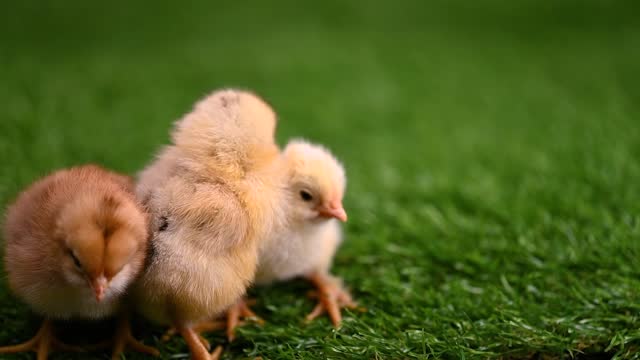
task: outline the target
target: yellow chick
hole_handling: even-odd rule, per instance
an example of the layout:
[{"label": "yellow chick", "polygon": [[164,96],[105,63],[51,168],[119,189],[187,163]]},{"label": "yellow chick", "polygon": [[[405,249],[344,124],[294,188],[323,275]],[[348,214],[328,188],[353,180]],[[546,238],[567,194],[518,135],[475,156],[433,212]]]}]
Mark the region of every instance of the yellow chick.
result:
[{"label": "yellow chick", "polygon": [[[340,279],[330,275],[330,267],[336,251],[342,240],[342,233],[340,223],[348,219],[342,203],[346,185],[346,178],[343,166],[326,148],[301,140],[294,140],[289,142],[281,156],[287,175],[285,190],[286,196],[285,216],[286,220],[273,229],[260,244],[259,253],[259,262],[255,279],[256,284],[265,285],[298,277],[303,277],[311,281],[317,289],[318,304],[306,319],[310,321],[327,311],[335,327],[341,324],[341,307],[353,308],[357,306],[351,296],[343,287]],[[251,310],[244,299],[241,299],[227,311],[226,326],[228,339],[232,341],[235,337],[234,331],[241,318],[252,318],[262,322]],[[221,327],[206,325],[214,330]]]},{"label": "yellow chick", "polygon": [[348,219],[342,204],[346,183],[345,170],[327,148],[300,140],[289,141],[283,153],[288,173],[287,186],[288,200],[286,228],[279,229],[262,242],[259,254],[259,263],[255,280],[257,284],[267,284],[277,281],[284,281],[301,276],[311,281],[318,290],[319,303],[307,319],[312,320],[326,310],[337,328],[341,321],[340,307],[351,307],[356,306],[349,294],[342,286],[340,280],[330,275],[330,267],[336,251],[342,240],[342,233],[340,223]]},{"label": "yellow chick", "polygon": [[[140,272],[144,264],[148,239],[146,214],[135,200],[132,179],[94,165],[86,165],[58,171],[36,182],[23,191],[8,209],[4,228],[5,250],[5,265],[10,289],[37,312],[45,317],[43,325],[32,339],[22,344],[0,348],[0,354],[36,350],[39,359],[46,359],[51,348],[72,349],[57,339],[53,333],[51,319],[100,319],[123,312],[123,296],[129,285]],[[157,350],[144,346],[132,338],[127,318],[123,315],[116,334],[114,359],[126,344],[132,345],[138,350],[157,355]]]},{"label": "yellow chick", "polygon": [[257,261],[258,240],[271,230],[281,217],[283,173],[280,169],[279,152],[274,140],[276,115],[264,101],[251,93],[237,90],[222,90],[213,93],[197,103],[192,111],[177,122],[172,133],[172,144],[161,151],[155,162],[140,174],[137,190],[137,194],[152,215],[152,254],[147,268],[134,290],[135,301],[141,314],[157,323],[174,326],[184,338],[195,360],[215,358],[220,355],[221,347],[217,347],[213,354],[208,354],[207,345],[193,325],[221,314],[242,296],[253,279]]}]

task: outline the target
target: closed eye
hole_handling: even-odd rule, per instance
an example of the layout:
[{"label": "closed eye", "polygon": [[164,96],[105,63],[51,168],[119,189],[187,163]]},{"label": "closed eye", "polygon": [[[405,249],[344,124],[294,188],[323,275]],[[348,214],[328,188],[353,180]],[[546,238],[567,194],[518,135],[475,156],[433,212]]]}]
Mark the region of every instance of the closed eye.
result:
[{"label": "closed eye", "polygon": [[82,265],[78,258],[75,255],[72,251],[69,251],[69,255],[70,255],[75,265],[78,269],[82,269]]},{"label": "closed eye", "polygon": [[169,225],[168,220],[166,216],[162,216],[160,220],[160,225],[158,231],[165,231],[168,227]]}]

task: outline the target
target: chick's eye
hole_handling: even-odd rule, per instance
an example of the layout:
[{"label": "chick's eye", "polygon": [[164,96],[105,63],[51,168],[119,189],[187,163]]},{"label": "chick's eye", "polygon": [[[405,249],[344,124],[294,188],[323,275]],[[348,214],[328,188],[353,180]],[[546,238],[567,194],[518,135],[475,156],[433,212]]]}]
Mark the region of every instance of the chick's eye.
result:
[{"label": "chick's eye", "polygon": [[69,251],[69,255],[70,255],[75,265],[79,270],[80,268],[81,270],[82,266],[79,260],[72,251]]},{"label": "chick's eye", "polygon": [[303,189],[300,193],[301,198],[305,201],[311,201],[313,198],[313,196],[308,192],[304,190]]}]

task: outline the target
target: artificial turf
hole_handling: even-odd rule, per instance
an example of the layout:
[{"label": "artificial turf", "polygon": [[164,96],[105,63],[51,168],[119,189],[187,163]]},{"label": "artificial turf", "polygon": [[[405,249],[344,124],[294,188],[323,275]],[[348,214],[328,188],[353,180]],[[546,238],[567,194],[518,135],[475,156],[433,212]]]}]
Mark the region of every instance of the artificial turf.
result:
[{"label": "artificial turf", "polygon": [[[301,281],[253,290],[259,301],[255,309],[268,323],[241,329],[238,341],[226,346],[225,358],[262,356],[271,359],[532,358],[599,357],[640,358],[640,325],[640,19],[637,1],[405,1],[384,3],[328,1],[303,4],[295,1],[149,3],[145,6],[122,1],[94,3],[75,1],[5,1],[0,12],[0,205],[5,206],[26,184],[56,168],[93,161],[132,175],[150,161],[155,150],[168,141],[169,126],[207,91],[228,85],[252,89],[267,98],[279,112],[279,142],[298,135],[328,145],[346,165],[348,176],[346,240],[336,259],[333,272],[343,277],[366,312],[346,312],[342,328],[334,330],[326,318],[307,325],[301,320],[314,304],[302,296],[310,287]],[[26,340],[38,328],[27,307],[10,295],[4,281],[0,288],[0,345]],[[186,347],[180,338],[163,345],[157,340],[163,329],[142,324],[144,342],[160,346],[165,359],[186,355]],[[53,359],[106,358],[106,354],[58,354]],[[24,359],[34,356],[22,354],[7,358]],[[209,337],[214,341],[224,341],[220,334]],[[127,352],[126,359],[144,358]]]}]

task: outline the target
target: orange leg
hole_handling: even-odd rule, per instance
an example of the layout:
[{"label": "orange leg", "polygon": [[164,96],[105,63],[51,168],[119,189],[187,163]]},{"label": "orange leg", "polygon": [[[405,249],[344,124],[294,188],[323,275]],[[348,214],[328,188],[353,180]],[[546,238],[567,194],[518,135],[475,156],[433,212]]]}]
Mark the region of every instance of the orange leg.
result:
[{"label": "orange leg", "polygon": [[306,278],[313,283],[317,290],[313,297],[318,297],[318,303],[311,313],[306,316],[306,321],[312,321],[325,312],[327,312],[334,326],[339,327],[342,319],[341,312],[341,308],[356,308],[357,304],[353,300],[348,291],[341,286],[340,282],[327,274],[313,273]]},{"label": "orange leg", "polygon": [[222,346],[218,346],[212,353],[209,353],[206,346],[202,343],[202,338],[193,328],[187,327],[178,327],[178,330],[185,340],[190,350],[191,354],[193,360],[217,360],[219,359],[223,349]]},{"label": "orange leg", "polygon": [[[243,298],[229,308],[226,314],[226,321],[203,321],[193,326],[192,328],[200,338],[202,343],[208,348],[209,344],[207,340],[203,338],[201,334],[204,333],[224,329],[226,329],[228,339],[231,343],[235,338],[235,329],[244,323],[240,319],[251,319],[260,324],[264,324],[264,320],[257,316],[250,308],[250,306],[255,304],[255,301],[251,300],[246,300]],[[162,337],[162,341],[165,342],[169,341],[177,332],[177,328],[173,327],[168,329]]]},{"label": "orange leg", "polygon": [[160,353],[156,348],[145,345],[135,338],[132,333],[130,323],[128,316],[121,316],[118,322],[118,326],[115,335],[112,353],[112,360],[120,359],[120,357],[126,346],[128,346],[135,351],[146,354],[158,357]]},{"label": "orange leg", "polygon": [[53,333],[53,328],[51,320],[45,319],[39,330],[33,338],[23,343],[10,346],[0,347],[0,354],[7,353],[15,353],[31,351],[36,351],[38,360],[44,360],[48,358],[48,355],[52,348],[56,348],[65,351],[72,351],[81,352],[85,350],[80,347],[66,344],[57,339]]},{"label": "orange leg", "polygon": [[[226,325],[223,321],[203,321],[191,327],[191,330],[195,332],[198,337],[200,341],[206,348],[210,348],[210,344],[202,335],[202,333],[205,333],[218,330],[225,329]],[[169,341],[179,330],[175,327],[170,327],[161,338],[163,342]]]},{"label": "orange leg", "polygon": [[249,307],[255,303],[255,301],[244,299],[246,298],[242,298],[227,311],[227,337],[230,342],[235,339],[235,330],[238,325],[242,325],[240,319],[251,319],[261,325],[264,324],[264,320],[257,316]]},{"label": "orange leg", "polygon": [[215,350],[211,353],[211,360],[219,360],[221,356],[223,349],[223,347],[219,345],[218,345]]}]

